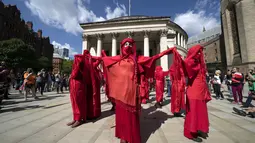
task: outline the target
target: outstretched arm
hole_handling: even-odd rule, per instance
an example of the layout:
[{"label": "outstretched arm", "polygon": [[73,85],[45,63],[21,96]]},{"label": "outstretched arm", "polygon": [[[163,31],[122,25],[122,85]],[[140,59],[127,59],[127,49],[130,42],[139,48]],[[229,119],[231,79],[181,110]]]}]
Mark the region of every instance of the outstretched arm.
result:
[{"label": "outstretched arm", "polygon": [[160,58],[165,55],[167,55],[173,53],[174,50],[176,50],[176,47],[171,47],[173,48],[170,48],[156,55],[155,55],[152,57],[154,61]]}]

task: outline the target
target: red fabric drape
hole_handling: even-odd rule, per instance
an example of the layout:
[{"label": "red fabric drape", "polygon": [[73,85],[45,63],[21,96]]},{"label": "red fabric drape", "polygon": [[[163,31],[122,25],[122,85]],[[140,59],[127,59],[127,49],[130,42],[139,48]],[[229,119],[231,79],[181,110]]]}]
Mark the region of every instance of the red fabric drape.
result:
[{"label": "red fabric drape", "polygon": [[[93,119],[99,117],[101,114],[101,105],[100,86],[100,79],[101,81],[100,74],[100,70],[98,67],[98,66],[100,63],[101,62],[100,59],[96,59],[96,58],[91,56],[89,52],[86,49],[83,53],[85,60],[86,65],[87,65],[89,70],[87,71],[83,71],[86,72],[83,74],[87,74],[90,75],[90,82],[87,83],[87,91],[88,95],[87,100],[87,116],[89,119]],[[88,72],[89,71],[89,74]]]},{"label": "red fabric drape", "polygon": [[206,103],[211,100],[210,93],[207,86],[206,81],[205,75],[206,71],[206,67],[204,62],[203,51],[203,47],[199,45],[196,45],[189,49],[187,57],[185,61],[186,68],[188,79],[189,77],[187,90],[186,109],[186,114],[184,126],[184,136],[191,139],[191,138],[195,138],[197,135],[197,131],[199,130],[204,132],[207,133],[209,132],[209,122]]},{"label": "red fabric drape", "polygon": [[[108,95],[113,98],[116,105],[116,136],[131,143],[140,143],[141,141],[139,137],[140,136],[139,125],[140,127],[139,116],[139,112],[141,108],[140,103],[139,90],[138,86],[140,81],[140,76],[145,76],[145,78],[149,78],[154,76],[155,61],[164,55],[168,54],[172,52],[174,48],[166,50],[158,55],[151,57],[136,56],[136,46],[134,40],[130,38],[126,38],[121,43],[121,55],[116,56],[112,57],[107,57],[105,56],[101,59],[103,60],[104,72],[105,73]],[[133,46],[126,46],[125,43],[128,42]]]},{"label": "red fabric drape", "polygon": [[85,85],[84,79],[88,77],[87,76],[83,74],[83,70],[88,70],[84,65],[83,55],[76,55],[74,58],[74,62],[72,67],[72,71],[70,81],[70,98],[72,106],[73,114],[73,119],[77,121],[81,121],[82,120],[86,121],[87,113],[87,98],[86,100],[87,93],[87,89]]},{"label": "red fabric drape", "polygon": [[184,71],[185,66],[184,62],[181,57],[179,53],[178,53],[176,49],[173,53],[174,54],[173,59],[174,62],[170,68],[170,78],[172,82],[171,91],[171,112],[174,113],[179,113],[181,109],[185,109],[185,101],[184,97],[185,89],[185,85],[186,83],[184,74],[185,70]]},{"label": "red fabric drape", "polygon": [[157,102],[161,102],[163,101],[163,97],[165,84],[165,76],[166,76],[170,73],[167,71],[168,72],[164,72],[161,66],[157,66],[155,72],[155,77],[156,83],[155,87],[156,91],[156,100]]}]

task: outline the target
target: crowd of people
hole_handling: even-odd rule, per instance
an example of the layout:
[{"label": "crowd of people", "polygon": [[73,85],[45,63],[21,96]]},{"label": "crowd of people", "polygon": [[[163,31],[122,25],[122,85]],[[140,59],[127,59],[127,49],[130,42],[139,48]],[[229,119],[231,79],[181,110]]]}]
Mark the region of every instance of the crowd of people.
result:
[{"label": "crowd of people", "polygon": [[22,73],[20,72],[14,73],[14,70],[9,70],[9,69],[4,61],[2,61],[1,64],[0,74],[1,92],[2,98],[6,100],[10,99],[9,95],[10,95],[9,91],[10,91],[12,87],[14,90],[19,90],[20,94],[24,94],[24,100],[26,101],[29,93],[30,94],[31,92],[33,99],[38,99],[37,92],[42,95],[43,95],[44,92],[48,92],[56,90],[57,93],[63,93],[65,87],[65,91],[69,90],[69,76],[66,74],[62,74],[59,72],[55,74],[49,71],[44,70],[46,69],[41,69],[39,72],[35,73],[32,68],[28,68],[27,70]]},{"label": "crowd of people", "polygon": [[[222,92],[224,89],[224,84],[226,85],[228,90],[229,98],[233,98],[232,104],[235,104],[240,106],[239,110],[237,107],[233,107],[234,112],[235,112],[240,115],[244,116],[248,115],[252,117],[253,118],[255,118],[255,109],[253,105],[252,104],[253,99],[255,99],[255,73],[253,69],[250,69],[246,75],[242,73],[241,73],[239,68],[234,67],[230,70],[227,71],[226,75],[223,75],[220,70],[216,70],[214,76],[209,77],[209,74],[207,74],[207,82],[210,88],[212,89],[216,96],[217,101],[219,99],[223,100],[224,96]],[[249,90],[246,101],[243,98],[244,90],[244,86],[246,86],[247,85]]]},{"label": "crowd of people", "polygon": [[[155,88],[156,94],[156,101],[155,108],[161,108],[163,98],[165,82],[165,76],[169,76],[171,80],[167,80],[168,91],[171,96],[171,111],[175,117],[183,117],[181,111],[185,108],[184,136],[197,142],[203,142],[200,137],[207,138],[209,130],[209,122],[207,108],[207,104],[211,99],[210,92],[206,82],[206,66],[204,61],[203,48],[199,45],[190,48],[188,52],[187,58],[183,61],[175,46],[152,57],[147,57],[136,55],[136,45],[134,40],[130,38],[126,38],[121,43],[121,54],[113,57],[108,56],[102,51],[102,56],[98,57],[91,56],[88,50],[84,50],[83,54],[75,55],[70,81],[70,96],[73,112],[73,120],[67,124],[73,128],[77,127],[82,124],[91,119],[95,119],[101,116],[100,87],[100,81],[104,80],[105,93],[112,104],[112,111],[115,111],[115,136],[120,139],[121,143],[141,143],[140,126],[140,121],[139,117],[142,109],[141,104],[146,104],[149,97],[150,89]],[[173,54],[173,63],[168,71],[163,71],[161,66],[155,67],[156,60],[165,55]]]}]

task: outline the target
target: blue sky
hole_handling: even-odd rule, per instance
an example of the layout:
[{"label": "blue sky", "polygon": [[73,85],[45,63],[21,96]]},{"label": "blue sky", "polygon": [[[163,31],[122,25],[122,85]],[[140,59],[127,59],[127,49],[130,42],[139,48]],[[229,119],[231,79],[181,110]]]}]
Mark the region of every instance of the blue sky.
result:
[{"label": "blue sky", "polygon": [[[82,45],[81,32],[81,28],[79,27],[79,23],[83,23],[96,21],[100,21],[122,16],[128,15],[128,0],[2,0],[6,4],[15,4],[21,12],[22,18],[26,21],[32,21],[34,25],[34,32],[42,28],[44,36],[49,36],[52,44],[57,46],[69,48],[71,56],[77,53],[81,53]],[[206,29],[210,29],[220,24],[220,4],[219,0],[131,0],[132,5],[131,10],[131,15],[163,16],[171,16],[171,19],[185,29],[190,36],[196,35],[202,31],[204,25]]]}]

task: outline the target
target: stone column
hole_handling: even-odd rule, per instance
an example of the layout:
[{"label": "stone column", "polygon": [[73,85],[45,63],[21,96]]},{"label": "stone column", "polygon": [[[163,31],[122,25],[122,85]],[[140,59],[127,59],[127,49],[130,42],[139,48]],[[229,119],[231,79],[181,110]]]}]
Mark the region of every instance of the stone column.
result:
[{"label": "stone column", "polygon": [[95,35],[97,36],[97,55],[98,57],[101,56],[102,46],[102,40],[103,36],[104,35],[100,34]]},{"label": "stone column", "polygon": [[174,44],[178,45],[177,44],[177,34],[176,32]]},{"label": "stone column", "polygon": [[183,48],[186,48],[186,40],[184,36],[183,41]]},{"label": "stone column", "polygon": [[149,51],[150,53],[149,46],[149,31],[144,31],[144,56],[150,56],[150,54]]},{"label": "stone column", "polygon": [[181,47],[184,47],[183,40],[183,35],[181,35]]},{"label": "stone column", "polygon": [[[160,33],[160,52],[164,52],[162,51],[167,50],[167,30],[161,30]],[[168,56],[166,55],[162,57],[161,56],[160,63],[163,69],[163,71],[167,71],[168,69]]]},{"label": "stone column", "polygon": [[116,56],[117,54],[117,39],[116,41],[117,37],[117,33],[111,33],[112,37],[112,56]]},{"label": "stone column", "polygon": [[180,33],[178,33],[177,36],[177,45],[180,45]]},{"label": "stone column", "polygon": [[83,54],[84,50],[88,50],[88,36],[86,35],[82,35],[82,40],[83,38],[82,45],[82,52]]}]

